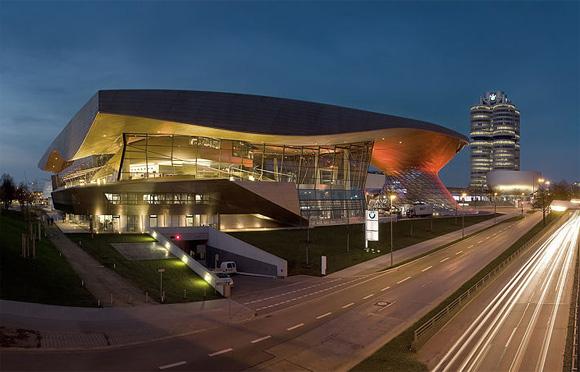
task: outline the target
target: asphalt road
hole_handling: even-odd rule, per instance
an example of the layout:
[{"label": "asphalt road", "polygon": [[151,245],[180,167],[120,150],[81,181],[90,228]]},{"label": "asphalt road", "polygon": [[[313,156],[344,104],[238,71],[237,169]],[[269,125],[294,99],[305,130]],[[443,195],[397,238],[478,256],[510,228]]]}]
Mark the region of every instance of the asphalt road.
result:
[{"label": "asphalt road", "polygon": [[238,370],[250,369],[285,370],[345,370],[367,356],[430,310],[504,250],[542,218],[537,212],[520,221],[501,224],[472,237],[392,270],[353,278],[345,278],[316,287],[305,289],[298,288],[278,293],[278,297],[256,302],[255,308],[277,304],[256,318],[242,323],[221,325],[202,330],[198,334],[132,346],[79,352],[21,351],[2,351],[1,366],[3,370]]},{"label": "asphalt road", "polygon": [[542,241],[517,260],[488,287],[435,337],[425,347],[420,353],[434,371],[561,371],[566,338],[578,240],[580,229],[580,212],[575,212],[572,216]]}]

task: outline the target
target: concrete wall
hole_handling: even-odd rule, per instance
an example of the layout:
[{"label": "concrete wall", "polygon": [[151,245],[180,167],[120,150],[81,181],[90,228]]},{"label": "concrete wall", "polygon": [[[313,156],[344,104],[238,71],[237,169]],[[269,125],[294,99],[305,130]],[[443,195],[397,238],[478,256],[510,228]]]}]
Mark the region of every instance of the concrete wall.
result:
[{"label": "concrete wall", "polygon": [[219,254],[219,262],[232,260],[237,262],[238,271],[254,274],[277,277],[286,277],[288,274],[287,265],[287,261],[247,243],[228,234],[222,232],[210,227],[189,227],[185,228],[162,228],[156,229],[168,239],[172,236],[179,234],[182,240],[207,240],[207,265],[213,269],[215,253]]},{"label": "concrete wall", "polygon": [[225,290],[222,285],[217,285],[217,276],[191,257],[178,247],[172,243],[168,236],[161,232],[162,229],[158,229],[159,231],[155,229],[151,229],[150,234],[161,244],[165,247],[175,256],[180,259],[197,274],[207,282],[221,294],[225,295]]}]

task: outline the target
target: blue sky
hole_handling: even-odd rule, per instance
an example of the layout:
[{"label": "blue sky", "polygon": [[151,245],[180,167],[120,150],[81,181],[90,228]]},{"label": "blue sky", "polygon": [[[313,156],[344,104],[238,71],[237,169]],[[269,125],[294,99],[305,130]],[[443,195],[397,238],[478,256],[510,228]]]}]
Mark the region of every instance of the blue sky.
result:
[{"label": "blue sky", "polygon": [[[469,108],[485,91],[499,89],[505,91],[522,111],[522,168],[539,170],[552,179],[580,180],[580,6],[578,2],[260,2],[13,2],[1,1],[0,6],[0,172],[10,172],[17,179],[49,178],[35,166],[47,146],[79,108],[99,89],[132,88],[158,88],[227,91],[287,97],[348,106],[431,121],[467,134],[469,129]],[[440,173],[448,186],[467,185],[469,172],[469,152],[465,150]]]}]

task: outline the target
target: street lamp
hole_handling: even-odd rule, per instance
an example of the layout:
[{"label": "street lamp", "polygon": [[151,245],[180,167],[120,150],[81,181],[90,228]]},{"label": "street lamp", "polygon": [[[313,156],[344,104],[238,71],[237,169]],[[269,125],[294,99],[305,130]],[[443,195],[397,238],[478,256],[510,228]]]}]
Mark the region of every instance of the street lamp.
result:
[{"label": "street lamp", "polygon": [[389,194],[390,206],[390,252],[391,268],[393,265],[393,224],[392,207],[393,201],[396,197],[396,195],[395,194],[391,194],[390,196]]},{"label": "street lamp", "polygon": [[163,287],[163,272],[165,272],[165,269],[163,268],[159,268],[158,271],[160,274],[160,296],[162,304],[164,302]]},{"label": "street lamp", "polygon": [[522,216],[524,216],[524,203],[523,205],[524,199],[524,195],[525,195],[522,191],[521,196],[522,196],[521,200],[521,204]]},{"label": "street lamp", "polygon": [[494,226],[497,222],[497,204],[496,199],[498,194],[496,191],[494,194]]},{"label": "street lamp", "polygon": [[[462,240],[465,236],[464,232],[464,211],[462,211]],[[461,200],[463,205],[464,205],[466,196],[466,193],[462,193],[462,196]]]}]

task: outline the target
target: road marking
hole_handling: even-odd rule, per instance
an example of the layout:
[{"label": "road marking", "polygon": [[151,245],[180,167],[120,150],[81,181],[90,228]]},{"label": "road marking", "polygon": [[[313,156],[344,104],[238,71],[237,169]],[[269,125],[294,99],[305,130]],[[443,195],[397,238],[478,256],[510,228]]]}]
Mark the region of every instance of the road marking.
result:
[{"label": "road marking", "polygon": [[363,296],[363,300],[365,300],[374,296],[374,294],[370,294],[364,297]]},{"label": "road marking", "polygon": [[432,268],[432,266],[428,266],[430,267],[427,267],[421,270],[423,272],[424,272]]},{"label": "road marking", "polygon": [[316,319],[321,319],[328,316],[332,314],[332,312],[327,312],[327,313],[317,316]]},{"label": "road marking", "polygon": [[481,240],[477,242],[479,244],[483,242],[483,240]]},{"label": "road marking", "polygon": [[265,336],[251,341],[252,344],[254,344],[268,339],[272,337],[269,335],[267,336]]},{"label": "road marking", "polygon": [[379,291],[383,292],[391,288],[389,287],[391,286],[388,286],[383,288]]},{"label": "road marking", "polygon": [[395,302],[396,304],[396,301],[392,301],[392,302],[385,306],[379,309],[378,311],[382,311],[387,308],[388,308],[394,304]]},{"label": "road marking", "polygon": [[350,302],[352,303],[347,304],[341,307],[344,309],[345,309],[355,304],[353,303],[355,302]]},{"label": "road marking", "polygon": [[300,324],[295,325],[291,327],[287,328],[287,331],[290,331],[301,327],[304,326],[304,323],[300,323]]},{"label": "road marking", "polygon": [[464,252],[462,250],[457,252],[456,251],[455,255],[458,255]]},{"label": "road marking", "polygon": [[187,363],[186,361],[182,361],[174,363],[165,365],[158,367],[160,371],[161,370],[167,369],[183,365]]},{"label": "road marking", "polygon": [[211,357],[219,355],[233,351],[233,348],[226,348],[228,349],[224,349],[207,355]]},{"label": "road marking", "polygon": [[491,238],[489,236],[484,239],[487,240]]},{"label": "road marking", "polygon": [[401,280],[396,283],[399,284],[400,284],[408,280],[409,279],[411,279],[410,275],[409,277],[405,277],[407,278]]},{"label": "road marking", "polygon": [[473,247],[475,246],[473,244],[469,246],[468,249],[472,248]]},{"label": "road marking", "polygon": [[517,329],[517,327],[515,327],[512,332],[506,343],[505,348],[507,348],[511,341]]},{"label": "road marking", "polygon": [[448,257],[445,258],[440,261],[442,263],[448,260],[450,258]]}]

